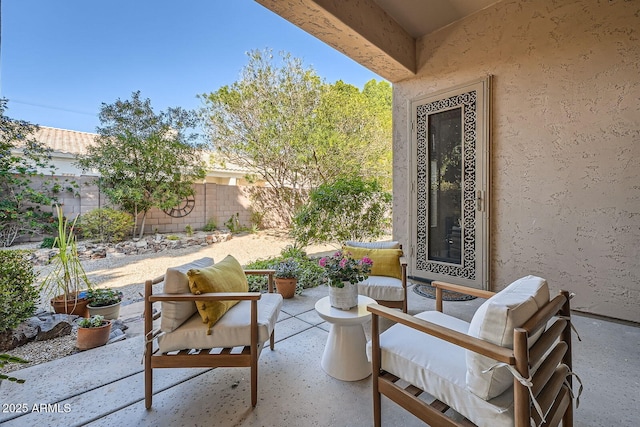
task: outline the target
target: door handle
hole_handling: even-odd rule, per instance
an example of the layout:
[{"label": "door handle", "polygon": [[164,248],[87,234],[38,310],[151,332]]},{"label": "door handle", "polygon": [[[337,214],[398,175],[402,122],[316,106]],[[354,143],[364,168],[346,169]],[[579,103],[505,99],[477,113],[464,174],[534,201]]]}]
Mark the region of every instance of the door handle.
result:
[{"label": "door handle", "polygon": [[476,195],[476,207],[477,211],[482,211],[482,200],[483,200],[482,196],[482,192],[481,190],[477,190]]}]

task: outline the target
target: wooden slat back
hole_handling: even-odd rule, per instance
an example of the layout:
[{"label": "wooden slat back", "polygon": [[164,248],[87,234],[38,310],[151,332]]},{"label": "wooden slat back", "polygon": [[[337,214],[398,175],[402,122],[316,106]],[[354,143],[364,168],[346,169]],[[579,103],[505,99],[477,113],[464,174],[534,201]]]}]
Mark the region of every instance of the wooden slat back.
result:
[{"label": "wooden slat back", "polygon": [[567,325],[567,321],[563,319],[557,319],[552,326],[548,328],[531,348],[529,351],[529,361],[531,366],[537,365],[547,352],[553,347]]}]

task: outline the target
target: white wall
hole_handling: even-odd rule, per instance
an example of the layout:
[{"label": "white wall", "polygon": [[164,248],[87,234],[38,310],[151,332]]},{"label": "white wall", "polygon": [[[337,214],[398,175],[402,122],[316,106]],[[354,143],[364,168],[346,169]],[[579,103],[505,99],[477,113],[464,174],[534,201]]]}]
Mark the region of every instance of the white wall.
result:
[{"label": "white wall", "polygon": [[495,291],[527,273],[546,277],[554,290],[562,288],[577,292],[572,304],[577,310],[640,322],[640,119],[640,2],[619,0],[587,0],[579,1],[532,0],[528,1],[504,1],[422,39],[418,44],[418,77],[394,84],[394,235],[406,244],[409,240],[407,181],[409,176],[408,142],[410,138],[407,102],[433,92],[475,80],[489,74],[493,75],[493,97],[491,215],[491,283]]}]

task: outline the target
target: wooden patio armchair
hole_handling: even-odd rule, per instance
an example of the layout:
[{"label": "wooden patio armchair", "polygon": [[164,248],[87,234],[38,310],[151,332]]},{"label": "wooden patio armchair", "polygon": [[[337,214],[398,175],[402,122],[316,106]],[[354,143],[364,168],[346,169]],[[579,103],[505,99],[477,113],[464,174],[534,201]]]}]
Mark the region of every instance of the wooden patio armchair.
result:
[{"label": "wooden patio armchair", "polygon": [[[253,408],[257,403],[258,359],[265,342],[269,339],[271,351],[274,349],[274,329],[282,304],[282,296],[274,291],[274,270],[246,270],[244,274],[267,276],[268,293],[252,292],[220,292],[195,295],[190,292],[186,272],[192,268],[202,268],[213,264],[212,258],[204,258],[182,266],[168,269],[165,275],[145,282],[144,324],[146,337],[144,363],[145,389],[145,407],[151,409],[153,393],[153,368],[184,368],[249,367],[251,372],[251,404]],[[232,301],[240,301],[224,314],[212,327],[209,333],[207,324],[203,323],[195,306],[195,301]],[[164,292],[154,295],[152,285],[164,281]],[[153,307],[154,302],[162,302],[162,312],[154,314]],[[152,321],[161,318],[160,329],[154,330]]]},{"label": "wooden patio armchair", "polygon": [[[535,425],[556,426],[561,422],[564,427],[573,426],[572,364],[569,293],[563,291],[550,301],[546,280],[529,276],[516,281],[498,294],[435,281],[437,311],[425,312],[412,316],[374,304],[367,308],[372,314],[372,337],[367,349],[372,364],[374,426],[382,426],[381,395],[385,396],[431,426],[505,426],[528,427]],[[471,324],[442,313],[442,288],[489,299],[477,310]],[[396,323],[380,334],[379,322],[381,316]]]}]

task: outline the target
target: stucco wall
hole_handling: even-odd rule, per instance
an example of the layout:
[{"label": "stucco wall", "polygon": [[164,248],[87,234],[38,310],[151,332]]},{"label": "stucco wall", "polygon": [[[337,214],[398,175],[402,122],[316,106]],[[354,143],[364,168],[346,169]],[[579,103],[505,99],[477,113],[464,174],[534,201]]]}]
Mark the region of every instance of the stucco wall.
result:
[{"label": "stucco wall", "polygon": [[493,117],[491,153],[491,286],[495,291],[527,273],[546,277],[554,291],[563,287],[577,294],[572,303],[574,309],[617,318],[640,322],[640,134],[640,2],[619,0],[589,0],[577,1],[534,0],[530,1],[505,1],[422,39],[418,44],[418,76],[394,85],[394,235],[405,244],[409,243],[408,144],[410,137],[407,101],[493,74]]}]

